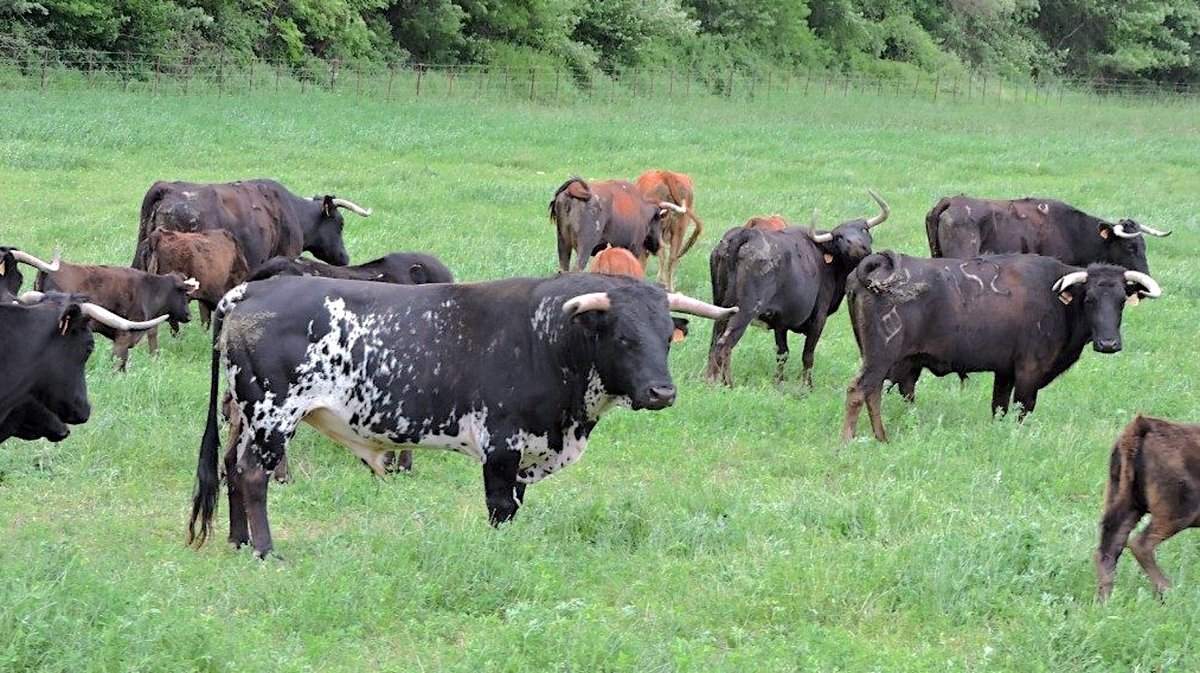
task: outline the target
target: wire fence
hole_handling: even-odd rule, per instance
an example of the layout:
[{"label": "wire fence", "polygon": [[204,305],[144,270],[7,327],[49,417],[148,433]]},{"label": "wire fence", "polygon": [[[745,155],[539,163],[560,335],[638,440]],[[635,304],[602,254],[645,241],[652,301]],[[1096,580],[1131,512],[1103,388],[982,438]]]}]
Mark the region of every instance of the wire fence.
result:
[{"label": "wire fence", "polygon": [[1016,83],[983,75],[918,74],[890,77],[822,71],[758,72],[735,68],[716,70],[651,68],[629,69],[603,76],[583,76],[564,68],[525,68],[479,65],[439,66],[419,64],[393,65],[370,62],[309,61],[302,65],[265,61],[210,51],[169,54],[149,54],[33,49],[0,52],[0,91],[27,90],[51,91],[118,90],[157,96],[266,93],[303,95],[312,92],[352,93],[356,96],[390,101],[411,99],[524,100],[551,105],[583,101],[615,104],[651,96],[678,101],[707,98],[753,101],[776,98],[873,96],[952,102],[998,102],[1052,104],[1085,97],[1101,100],[1134,100],[1164,105],[1200,102],[1200,86],[1114,79],[1059,79]]}]

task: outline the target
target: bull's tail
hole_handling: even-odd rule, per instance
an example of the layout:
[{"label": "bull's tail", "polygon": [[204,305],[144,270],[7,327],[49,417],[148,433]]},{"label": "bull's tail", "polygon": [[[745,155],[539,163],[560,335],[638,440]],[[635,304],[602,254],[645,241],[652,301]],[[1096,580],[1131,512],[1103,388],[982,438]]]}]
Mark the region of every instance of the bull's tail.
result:
[{"label": "bull's tail", "polygon": [[941,216],[949,207],[951,203],[951,197],[942,197],[926,216],[925,220],[927,239],[932,257],[942,257],[943,253],[938,242],[938,226]]},{"label": "bull's tail", "polygon": [[153,184],[144,196],[139,215],[139,228],[134,259],[131,265],[133,268],[145,271],[147,267],[149,254],[149,242],[154,211],[158,203],[170,189],[170,184],[159,180]]},{"label": "bull's tail", "polygon": [[219,343],[224,317],[224,302],[212,317],[213,341],[210,380],[210,397],[205,428],[199,452],[197,466],[197,477],[188,529],[186,543],[200,548],[212,531],[212,519],[215,512],[219,488],[217,403],[221,353]]},{"label": "bull's tail", "polygon": [[682,247],[679,253],[680,258],[691,249],[700,236],[703,230],[703,225],[701,221],[695,214],[690,204],[687,208],[686,216],[691,219],[694,224],[694,229],[690,237]]},{"label": "bull's tail", "polygon": [[1124,429],[1113,446],[1110,461],[1109,478],[1105,493],[1105,512],[1113,511],[1115,503],[1127,499],[1126,506],[1133,505],[1136,466],[1145,436],[1152,430],[1150,419],[1138,414]]},{"label": "bull's tail", "polygon": [[694,224],[694,230],[690,237],[682,246],[677,257],[682,257],[693,247],[703,230],[703,225],[701,221],[694,213],[694,201],[689,204],[685,195],[680,193],[682,185],[678,184],[674,179],[669,179],[664,182],[669,194],[671,201],[685,209],[684,217],[689,218]]}]

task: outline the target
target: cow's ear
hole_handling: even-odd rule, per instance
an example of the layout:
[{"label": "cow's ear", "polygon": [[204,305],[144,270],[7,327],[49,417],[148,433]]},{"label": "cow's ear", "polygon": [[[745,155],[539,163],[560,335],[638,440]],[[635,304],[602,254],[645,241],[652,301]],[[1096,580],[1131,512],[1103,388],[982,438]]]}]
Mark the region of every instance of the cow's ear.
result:
[{"label": "cow's ear", "polygon": [[680,342],[687,337],[689,330],[689,319],[673,316],[672,315],[672,320],[674,327],[673,334],[671,340],[672,343]]},{"label": "cow's ear", "polygon": [[81,307],[75,303],[70,303],[64,310],[59,319],[58,328],[59,334],[64,335],[78,332],[86,327],[88,319],[82,312]]},{"label": "cow's ear", "polygon": [[1075,298],[1074,289],[1069,288],[1059,293],[1058,300],[1064,305],[1069,305]]},{"label": "cow's ear", "polygon": [[410,278],[414,284],[425,284],[429,282],[429,277],[426,269],[424,265],[419,263],[415,263],[411,265],[409,272]]},{"label": "cow's ear", "polygon": [[574,198],[585,201],[590,199],[592,194],[589,185],[581,179],[575,179],[569,183],[566,190],[567,194]]},{"label": "cow's ear", "polygon": [[592,310],[575,314],[571,319],[572,323],[593,334],[604,334],[611,328],[612,318],[607,311]]},{"label": "cow's ear", "polygon": [[1104,239],[1108,239],[1112,234],[1111,226],[1106,223],[1100,225],[1099,230],[1099,234],[1100,238]]},{"label": "cow's ear", "polygon": [[324,217],[332,217],[336,210],[336,207],[333,202],[334,198],[332,195],[324,195],[322,203],[322,213]]}]

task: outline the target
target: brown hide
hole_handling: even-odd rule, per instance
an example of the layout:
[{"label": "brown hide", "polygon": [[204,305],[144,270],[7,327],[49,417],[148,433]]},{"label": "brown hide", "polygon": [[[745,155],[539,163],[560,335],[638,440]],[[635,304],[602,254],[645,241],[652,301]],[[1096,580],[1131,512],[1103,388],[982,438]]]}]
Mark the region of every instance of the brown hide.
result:
[{"label": "brown hide", "polygon": [[747,229],[752,229],[766,231],[780,231],[790,226],[780,214],[775,215],[754,217],[750,218],[743,226]]},{"label": "brown hide", "polygon": [[615,248],[610,246],[603,250],[594,257],[588,269],[589,272],[631,276],[637,278],[642,278],[644,274],[644,269],[642,265],[633,254],[623,248]]},{"label": "brown hide", "polygon": [[200,289],[191,296],[206,305],[209,311],[213,310],[223,295],[246,278],[248,274],[247,264],[232,234],[225,230],[219,230],[189,233],[158,229],[151,234],[152,250],[148,271],[161,274],[176,272],[196,279],[200,284]]},{"label": "brown hide", "polygon": [[[658,280],[669,290],[673,289],[674,279],[679,259],[691,249],[703,230],[703,225],[693,212],[694,202],[694,192],[691,178],[685,174],[660,170],[647,170],[634,181],[638,191],[648,200],[654,202],[669,202],[686,209],[686,214],[667,209],[662,220],[662,246],[658,252],[659,264]],[[690,238],[686,237],[689,219],[695,226]]]},{"label": "brown hide", "polygon": [[616,180],[588,182],[578,178],[572,178],[559,187],[550,203],[549,210],[551,218],[556,223],[559,271],[565,272],[571,269],[571,255],[576,255],[574,270],[582,271],[593,254],[607,245],[628,249],[643,266],[648,255],[659,251],[661,240],[660,207],[642,197],[633,184],[624,180]]},{"label": "brown hide", "polygon": [[[1170,587],[1170,582],[1158,567],[1154,555],[1156,546],[1184,529],[1200,525],[1200,425],[1177,423],[1169,420],[1138,415],[1124,429],[1112,448],[1104,512],[1100,525],[1100,542],[1094,557],[1099,582],[1098,597],[1104,601],[1111,593],[1118,558],[1127,545],[1159,593]],[[1145,528],[1130,542],[1128,537],[1141,518],[1148,512],[1151,518]]]}]

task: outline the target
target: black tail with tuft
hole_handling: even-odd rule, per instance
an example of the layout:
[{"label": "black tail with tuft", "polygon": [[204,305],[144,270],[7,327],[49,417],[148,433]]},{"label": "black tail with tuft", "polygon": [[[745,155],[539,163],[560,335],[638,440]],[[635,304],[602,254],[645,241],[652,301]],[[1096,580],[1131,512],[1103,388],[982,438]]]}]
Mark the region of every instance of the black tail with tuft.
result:
[{"label": "black tail with tuft", "polygon": [[[213,342],[211,366],[210,397],[205,430],[199,451],[197,467],[197,479],[186,541],[188,545],[198,548],[204,544],[212,529],[212,519],[215,512],[219,487],[217,401],[220,364],[220,350],[219,341],[224,317],[224,313],[219,310],[213,315]],[[200,526],[197,531],[197,520]]]}]

